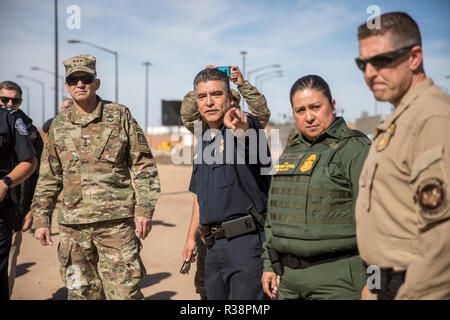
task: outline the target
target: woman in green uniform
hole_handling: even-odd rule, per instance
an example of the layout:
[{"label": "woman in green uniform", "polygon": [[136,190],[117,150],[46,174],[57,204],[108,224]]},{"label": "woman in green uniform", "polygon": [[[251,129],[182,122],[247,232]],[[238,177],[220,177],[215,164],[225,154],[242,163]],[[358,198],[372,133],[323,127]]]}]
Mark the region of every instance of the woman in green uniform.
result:
[{"label": "woman in green uniform", "polygon": [[364,161],[369,149],[370,141],[363,133],[349,128],[342,117],[335,117],[335,101],[325,80],[316,75],[308,75],[297,80],[292,87],[290,93],[293,114],[297,124],[298,132],[287,146],[274,169],[269,195],[267,216],[265,230],[266,236],[262,282],[264,290],[271,298],[275,298],[278,291],[280,299],[359,299],[362,289],[365,284],[365,270],[357,250],[354,211],[358,188],[358,180]]}]

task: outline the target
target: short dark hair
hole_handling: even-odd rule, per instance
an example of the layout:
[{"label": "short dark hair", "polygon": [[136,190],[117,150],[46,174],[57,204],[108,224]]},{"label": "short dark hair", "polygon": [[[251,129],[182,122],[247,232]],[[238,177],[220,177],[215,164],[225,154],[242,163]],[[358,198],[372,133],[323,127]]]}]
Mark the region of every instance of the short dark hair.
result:
[{"label": "short dark hair", "polygon": [[331,91],[327,82],[321,77],[317,75],[307,75],[300,78],[295,82],[291,88],[290,93],[290,100],[292,106],[292,99],[298,90],[299,91],[308,89],[312,90],[316,90],[320,92],[329,100],[330,104],[332,104],[332,98]]},{"label": "short dark hair", "polygon": [[223,87],[228,95],[232,94],[231,93],[229,81],[227,74],[217,69],[204,69],[198,73],[194,79],[194,91],[196,91],[196,87],[199,82],[213,81],[216,80],[222,81],[223,85]]},{"label": "short dark hair", "polygon": [[383,35],[391,31],[391,42],[393,47],[403,47],[415,44],[422,46],[421,34],[418,26],[415,20],[405,12],[389,12],[391,13],[386,13],[379,16],[380,20],[380,28],[369,29],[366,23],[360,25],[357,32],[358,40],[361,40],[370,36],[379,35]]},{"label": "short dark hair", "polygon": [[1,82],[0,83],[0,90],[2,89],[13,90],[17,91],[19,94],[21,98],[22,96],[22,90],[20,86],[16,83],[12,81],[3,81]]}]

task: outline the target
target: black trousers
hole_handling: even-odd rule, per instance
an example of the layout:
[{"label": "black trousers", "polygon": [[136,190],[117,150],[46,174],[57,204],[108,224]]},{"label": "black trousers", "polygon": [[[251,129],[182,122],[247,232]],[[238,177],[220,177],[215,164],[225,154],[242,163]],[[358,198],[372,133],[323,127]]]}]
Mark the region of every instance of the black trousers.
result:
[{"label": "black trousers", "polygon": [[0,300],[9,300],[8,270],[8,261],[11,245],[13,228],[14,216],[14,208],[11,202],[3,203],[0,207]]},{"label": "black trousers", "polygon": [[211,248],[207,250],[205,265],[206,270],[205,275],[205,282],[207,298],[211,300],[261,300],[265,298],[265,294],[262,287],[261,280],[263,269],[263,261],[261,257],[262,251],[262,244],[266,236],[262,233],[248,234],[231,239],[222,238],[217,240]]}]

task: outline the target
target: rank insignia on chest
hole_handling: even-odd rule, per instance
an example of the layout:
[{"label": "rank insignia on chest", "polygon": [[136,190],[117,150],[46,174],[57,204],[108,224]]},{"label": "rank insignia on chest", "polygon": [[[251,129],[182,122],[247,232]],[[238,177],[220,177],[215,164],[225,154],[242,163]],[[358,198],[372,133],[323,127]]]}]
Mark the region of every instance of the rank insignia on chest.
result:
[{"label": "rank insignia on chest", "polygon": [[394,125],[396,124],[392,123],[385,132],[382,133],[380,138],[376,146],[376,151],[379,152],[385,149],[388,145],[395,131],[396,126]]},{"label": "rank insignia on chest", "polygon": [[224,149],[224,140],[222,139],[220,144],[219,151],[221,153],[223,153]]},{"label": "rank insignia on chest", "polygon": [[313,165],[317,158],[317,155],[315,154],[311,154],[313,155],[308,156],[302,165],[301,164],[300,171],[303,173],[309,171],[313,166]]}]

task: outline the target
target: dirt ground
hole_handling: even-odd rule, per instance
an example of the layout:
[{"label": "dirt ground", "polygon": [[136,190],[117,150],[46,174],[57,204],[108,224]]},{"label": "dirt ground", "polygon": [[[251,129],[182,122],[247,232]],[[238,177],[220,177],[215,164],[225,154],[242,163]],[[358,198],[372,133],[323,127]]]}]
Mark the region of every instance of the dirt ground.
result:
[{"label": "dirt ground", "polygon": [[[183,275],[179,273],[182,262],[181,253],[184,246],[192,210],[193,196],[188,189],[192,167],[185,165],[175,166],[165,159],[157,160],[157,165],[161,181],[161,192],[153,219],[153,228],[148,238],[143,241],[143,247],[141,254],[147,273],[141,284],[142,289],[145,299],[150,300],[184,299],[193,300],[199,300],[199,295],[195,293],[194,278],[196,267],[193,263],[189,275]],[[53,247],[42,247],[29,231],[24,234],[21,250],[17,264],[17,275],[13,293],[12,292],[11,300],[59,300],[67,298],[67,292],[59,275],[57,255],[57,245],[59,241],[57,224],[55,219],[52,224]]]}]

